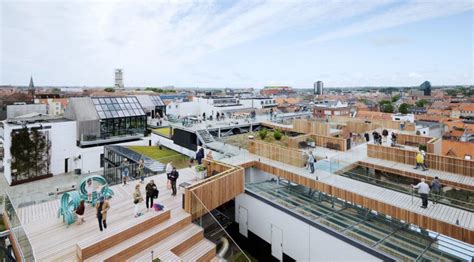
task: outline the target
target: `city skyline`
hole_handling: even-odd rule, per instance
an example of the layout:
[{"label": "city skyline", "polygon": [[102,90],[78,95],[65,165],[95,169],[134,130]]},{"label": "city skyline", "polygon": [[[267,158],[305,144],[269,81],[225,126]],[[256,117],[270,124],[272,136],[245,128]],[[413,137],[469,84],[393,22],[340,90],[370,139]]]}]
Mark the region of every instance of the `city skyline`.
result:
[{"label": "city skyline", "polygon": [[1,40],[0,85],[26,85],[31,74],[37,86],[114,86],[114,68],[122,68],[125,87],[135,86],[238,87],[262,87],[268,85],[286,85],[309,89],[316,80],[323,80],[326,87],[393,86],[418,86],[427,79],[435,86],[446,85],[472,85],[474,81],[473,50],[473,30],[474,4],[470,1],[454,1],[447,6],[440,1],[396,1],[294,2],[209,2],[173,4],[160,2],[65,3],[60,1],[33,3],[8,1],[0,3],[1,20]]}]

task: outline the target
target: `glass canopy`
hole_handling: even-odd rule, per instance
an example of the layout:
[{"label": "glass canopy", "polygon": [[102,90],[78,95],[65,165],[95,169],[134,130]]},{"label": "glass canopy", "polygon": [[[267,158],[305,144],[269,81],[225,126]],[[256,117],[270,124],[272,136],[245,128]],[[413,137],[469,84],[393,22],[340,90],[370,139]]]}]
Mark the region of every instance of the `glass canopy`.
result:
[{"label": "glass canopy", "polygon": [[101,119],[120,118],[125,117],[144,116],[146,115],[138,101],[136,97],[91,97],[92,101],[95,107],[100,118]]}]

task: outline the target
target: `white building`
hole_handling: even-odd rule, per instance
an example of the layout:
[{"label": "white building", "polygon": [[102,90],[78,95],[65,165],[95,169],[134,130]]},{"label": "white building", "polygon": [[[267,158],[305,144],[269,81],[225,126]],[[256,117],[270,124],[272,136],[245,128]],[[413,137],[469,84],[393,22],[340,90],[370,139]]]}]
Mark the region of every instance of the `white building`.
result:
[{"label": "white building", "polygon": [[392,116],[392,120],[395,121],[402,121],[412,123],[416,120],[415,119],[414,114],[393,114]]},{"label": "white building", "polygon": [[119,89],[123,89],[124,88],[123,77],[123,70],[121,69],[115,69],[115,88]]}]

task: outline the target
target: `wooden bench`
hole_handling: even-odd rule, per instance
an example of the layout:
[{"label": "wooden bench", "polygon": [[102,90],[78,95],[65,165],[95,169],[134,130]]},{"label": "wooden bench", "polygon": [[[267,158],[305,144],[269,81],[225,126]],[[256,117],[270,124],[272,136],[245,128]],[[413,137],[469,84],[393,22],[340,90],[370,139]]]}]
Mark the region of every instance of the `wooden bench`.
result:
[{"label": "wooden bench", "polygon": [[127,261],[134,262],[149,262],[152,256],[151,252],[153,252],[153,258],[158,258],[162,256],[167,252],[170,251],[175,254],[176,251],[181,252],[181,250],[192,246],[204,238],[203,229],[196,225],[191,223],[191,224],[185,227],[184,228],[159,242],[128,259]]},{"label": "wooden bench", "polygon": [[76,251],[77,257],[80,261],[85,260],[118,244],[144,231],[144,229],[153,227],[169,219],[170,217],[170,209],[162,212],[155,215],[140,217],[135,220],[132,220],[132,223],[124,227],[116,229],[106,236],[102,235],[87,239],[81,242],[77,243],[76,247]]},{"label": "wooden bench", "polygon": [[87,259],[86,261],[104,261],[108,262],[117,261],[124,261],[136,254],[163,240],[191,223],[191,216],[183,211],[175,214],[169,219],[160,224],[150,228],[146,227],[142,227],[142,232],[135,235],[117,244],[110,248]]},{"label": "wooden bench", "polygon": [[184,261],[196,261],[200,262],[209,261],[216,256],[216,245],[208,240],[207,239],[203,239],[196,244],[189,248],[184,252],[180,255],[181,260]]}]

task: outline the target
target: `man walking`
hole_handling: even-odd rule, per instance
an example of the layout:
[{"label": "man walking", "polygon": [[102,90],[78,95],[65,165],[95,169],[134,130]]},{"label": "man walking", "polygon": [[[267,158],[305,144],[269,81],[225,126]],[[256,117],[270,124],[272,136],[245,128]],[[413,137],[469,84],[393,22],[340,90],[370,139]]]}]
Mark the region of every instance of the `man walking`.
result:
[{"label": "man walking", "polygon": [[431,185],[431,189],[433,196],[433,204],[435,204],[439,202],[440,194],[441,190],[441,186],[442,187],[438,177],[436,176],[434,180],[433,180]]},{"label": "man walking", "polygon": [[110,207],[109,203],[105,198],[104,196],[101,196],[99,200],[96,204],[96,216],[98,220],[100,232],[107,228],[106,220],[107,218],[107,211],[108,211]]},{"label": "man walking", "polygon": [[315,169],[314,171],[315,158],[312,152],[312,151],[309,152],[308,163],[308,164],[310,168],[310,174],[314,174]]},{"label": "man walking", "polygon": [[176,183],[179,176],[179,174],[177,170],[173,166],[173,169],[170,175],[169,176],[169,180],[171,181],[172,195],[172,196],[176,196],[177,191],[176,187]]},{"label": "man walking", "polygon": [[430,191],[429,185],[426,183],[424,178],[422,178],[420,183],[419,183],[416,185],[412,185],[413,189],[418,189],[418,193],[419,193],[422,200],[422,204],[421,208],[427,208],[428,206],[428,195]]}]

